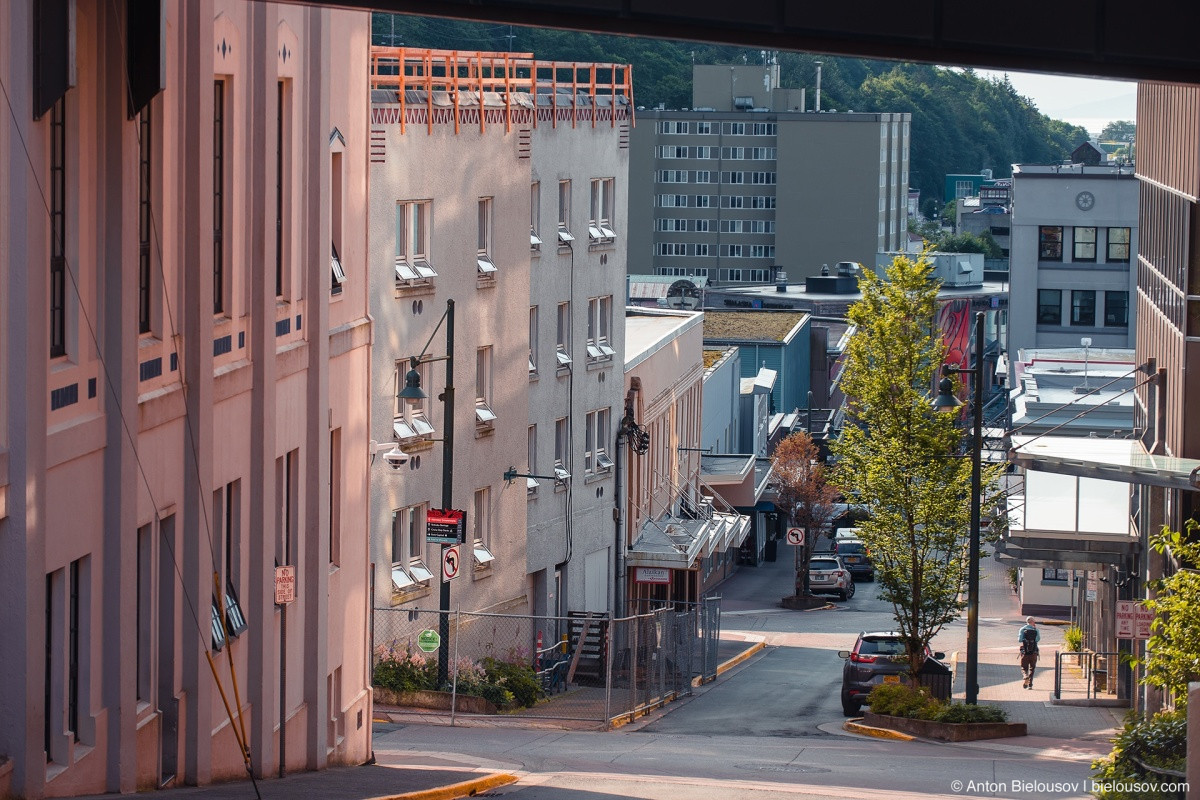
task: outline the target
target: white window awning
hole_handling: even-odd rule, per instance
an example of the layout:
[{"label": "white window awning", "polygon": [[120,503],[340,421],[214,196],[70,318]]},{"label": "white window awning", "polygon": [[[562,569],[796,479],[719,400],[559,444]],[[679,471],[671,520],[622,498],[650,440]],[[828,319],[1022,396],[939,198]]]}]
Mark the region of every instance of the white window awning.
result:
[{"label": "white window awning", "polygon": [[398,280],[407,281],[418,280],[420,277],[416,271],[406,262],[397,262],[395,265],[395,272]]}]

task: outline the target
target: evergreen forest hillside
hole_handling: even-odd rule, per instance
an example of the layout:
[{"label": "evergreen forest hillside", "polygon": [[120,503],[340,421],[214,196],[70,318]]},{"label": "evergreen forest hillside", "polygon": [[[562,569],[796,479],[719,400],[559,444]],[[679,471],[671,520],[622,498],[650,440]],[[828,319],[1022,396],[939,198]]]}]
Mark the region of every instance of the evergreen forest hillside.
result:
[{"label": "evergreen forest hillside", "polygon": [[[1006,80],[986,80],[969,69],[950,69],[924,64],[826,56],[811,53],[777,52],[782,87],[807,89],[812,107],[817,60],[822,62],[822,110],[911,113],[910,186],[921,191],[922,207],[927,216],[941,211],[945,175],[991,169],[995,178],[1009,177],[1013,163],[1047,163],[1062,160],[1089,137],[1086,129],[1044,116]],[[629,63],[633,66],[634,101],[637,106],[677,109],[691,106],[691,64],[724,64],[761,63],[772,54],[742,47],[461,21],[432,17],[374,14],[372,43],[467,51],[504,51],[532,53],[540,60]]]}]

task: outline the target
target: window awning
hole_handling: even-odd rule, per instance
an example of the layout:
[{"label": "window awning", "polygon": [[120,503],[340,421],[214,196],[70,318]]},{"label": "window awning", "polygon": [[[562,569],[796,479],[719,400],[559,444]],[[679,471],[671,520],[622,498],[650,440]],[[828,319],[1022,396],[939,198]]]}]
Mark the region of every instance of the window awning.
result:
[{"label": "window awning", "polygon": [[714,552],[740,544],[749,529],[749,519],[743,515],[714,512],[711,519],[690,519],[668,516],[644,522],[632,547],[627,551],[626,562],[628,566],[670,567],[676,569],[695,569],[699,559]]},{"label": "window awning", "polygon": [[1037,437],[1012,436],[1012,457],[1018,465],[1026,469],[1173,489],[1200,491],[1200,460],[1147,454],[1139,440],[1041,436]]}]

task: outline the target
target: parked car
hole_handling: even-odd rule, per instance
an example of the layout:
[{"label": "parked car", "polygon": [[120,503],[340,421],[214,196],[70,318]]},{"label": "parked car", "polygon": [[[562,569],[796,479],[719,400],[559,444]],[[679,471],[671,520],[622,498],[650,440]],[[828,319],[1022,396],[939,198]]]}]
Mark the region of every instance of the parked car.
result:
[{"label": "parked car", "polygon": [[[906,645],[897,632],[861,632],[858,637],[852,650],[839,651],[838,656],[844,660],[842,679],[841,700],[844,715],[853,716],[858,713],[867,696],[874,686],[887,683],[908,683],[910,679]],[[946,658],[943,652],[932,652],[926,647],[926,657],[940,660]]]},{"label": "parked car", "polygon": [[845,528],[840,528],[832,532],[827,536],[822,536],[818,538],[815,548],[815,552],[820,553],[836,554],[836,543],[843,540],[852,539],[858,539],[857,533],[858,529],[853,527],[847,527]]},{"label": "parked car", "polygon": [[816,555],[809,560],[809,588],[812,593],[835,593],[843,601],[847,600],[855,594],[855,586],[850,573],[836,556]]},{"label": "parked car", "polygon": [[869,551],[866,546],[860,539],[836,539],[836,553],[853,578],[862,578],[869,581],[874,581],[874,566]]}]

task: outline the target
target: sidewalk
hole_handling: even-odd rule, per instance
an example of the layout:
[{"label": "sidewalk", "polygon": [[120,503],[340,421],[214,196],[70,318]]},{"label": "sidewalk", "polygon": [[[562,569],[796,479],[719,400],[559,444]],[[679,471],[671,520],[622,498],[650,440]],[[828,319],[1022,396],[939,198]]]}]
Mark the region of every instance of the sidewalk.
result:
[{"label": "sidewalk", "polygon": [[[1018,600],[1009,588],[1001,569],[986,569],[980,584],[979,658],[978,664],[979,702],[996,705],[1007,711],[1010,721],[1027,723],[1028,736],[971,744],[996,749],[1032,749],[1041,752],[1052,751],[1062,757],[1093,758],[1108,754],[1111,749],[1111,740],[1120,726],[1125,710],[1118,708],[1052,705],[1051,701],[1054,681],[1054,652],[1063,648],[1061,626],[1044,624],[1041,618],[1035,617],[1041,630],[1040,655],[1032,689],[1024,689],[1018,654],[1017,633],[1025,618],[1020,612]],[[965,650],[957,653],[953,698],[961,701],[965,696]]]}]

